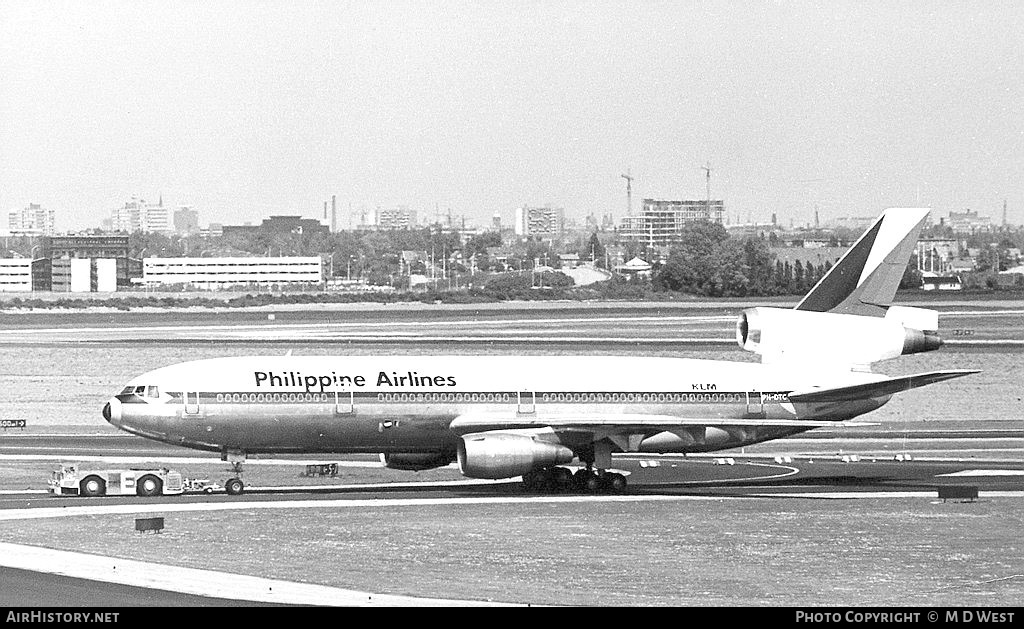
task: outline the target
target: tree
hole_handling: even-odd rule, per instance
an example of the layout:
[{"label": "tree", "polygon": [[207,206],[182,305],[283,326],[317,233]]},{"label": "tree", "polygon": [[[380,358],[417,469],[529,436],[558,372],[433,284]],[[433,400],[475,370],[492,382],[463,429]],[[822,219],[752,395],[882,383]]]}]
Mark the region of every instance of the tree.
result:
[{"label": "tree", "polygon": [[599,239],[596,232],[593,232],[582,248],[577,252],[581,260],[592,260],[602,267],[604,266],[605,248]]},{"label": "tree", "polygon": [[743,249],[728,239],[728,234],[722,225],[706,221],[695,221],[684,228],[678,245],[672,248],[667,262],[656,274],[653,281],[655,290],[684,292],[707,296],[719,296],[732,293],[748,283],[743,271]]}]

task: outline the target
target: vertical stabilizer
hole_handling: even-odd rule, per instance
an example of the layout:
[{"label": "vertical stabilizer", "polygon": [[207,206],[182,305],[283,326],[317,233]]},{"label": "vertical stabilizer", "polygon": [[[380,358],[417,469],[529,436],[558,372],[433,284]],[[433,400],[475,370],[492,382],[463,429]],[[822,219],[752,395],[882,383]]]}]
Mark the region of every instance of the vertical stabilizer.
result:
[{"label": "vertical stabilizer", "polygon": [[795,308],[799,310],[882,317],[893,299],[916,243],[921,228],[930,210],[926,208],[891,208],[886,210],[812,289]]}]

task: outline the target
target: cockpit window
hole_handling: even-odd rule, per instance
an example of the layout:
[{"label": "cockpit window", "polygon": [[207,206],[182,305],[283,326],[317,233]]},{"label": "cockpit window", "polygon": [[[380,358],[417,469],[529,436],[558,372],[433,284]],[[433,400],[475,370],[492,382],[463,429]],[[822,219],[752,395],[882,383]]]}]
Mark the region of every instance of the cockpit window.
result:
[{"label": "cockpit window", "polygon": [[121,391],[120,395],[125,395],[134,393],[135,387],[133,386],[127,386]]},{"label": "cockpit window", "polygon": [[157,386],[149,386],[148,389],[147,396],[150,398],[159,398],[160,394]]},{"label": "cockpit window", "polygon": [[146,386],[136,386],[134,392],[136,395],[143,396],[145,395]]}]

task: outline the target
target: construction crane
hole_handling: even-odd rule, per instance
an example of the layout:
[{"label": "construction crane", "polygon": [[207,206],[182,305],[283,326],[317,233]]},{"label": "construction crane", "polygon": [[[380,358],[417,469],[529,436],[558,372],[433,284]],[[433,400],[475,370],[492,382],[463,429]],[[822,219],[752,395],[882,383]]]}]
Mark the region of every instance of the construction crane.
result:
[{"label": "construction crane", "polygon": [[628,216],[632,216],[631,201],[631,183],[634,178],[630,175],[630,171],[631,170],[627,169],[627,173],[620,176],[627,180],[627,208]]},{"label": "construction crane", "polygon": [[706,205],[707,217],[709,221],[711,218],[711,207],[710,184],[710,177],[712,170],[710,167],[709,161],[706,166],[701,167],[706,173],[707,199]]}]

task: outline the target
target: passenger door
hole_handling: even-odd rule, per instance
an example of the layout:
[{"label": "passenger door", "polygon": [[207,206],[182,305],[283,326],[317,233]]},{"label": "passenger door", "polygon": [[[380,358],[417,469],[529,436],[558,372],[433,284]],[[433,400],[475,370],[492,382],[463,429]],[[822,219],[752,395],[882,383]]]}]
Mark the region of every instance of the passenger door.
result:
[{"label": "passenger door", "polygon": [[335,415],[350,415],[354,413],[354,393],[351,389],[347,391],[337,391],[334,393],[335,397]]},{"label": "passenger door", "polygon": [[521,390],[517,394],[518,401],[517,414],[520,415],[532,415],[536,413],[536,395],[534,391]]},{"label": "passenger door", "polygon": [[200,408],[199,393],[195,391],[187,391],[184,395],[184,407],[185,415],[196,416],[200,414]]},{"label": "passenger door", "polygon": [[747,399],[746,406],[746,418],[764,418],[765,416],[762,393],[758,391],[751,391],[746,394]]}]

